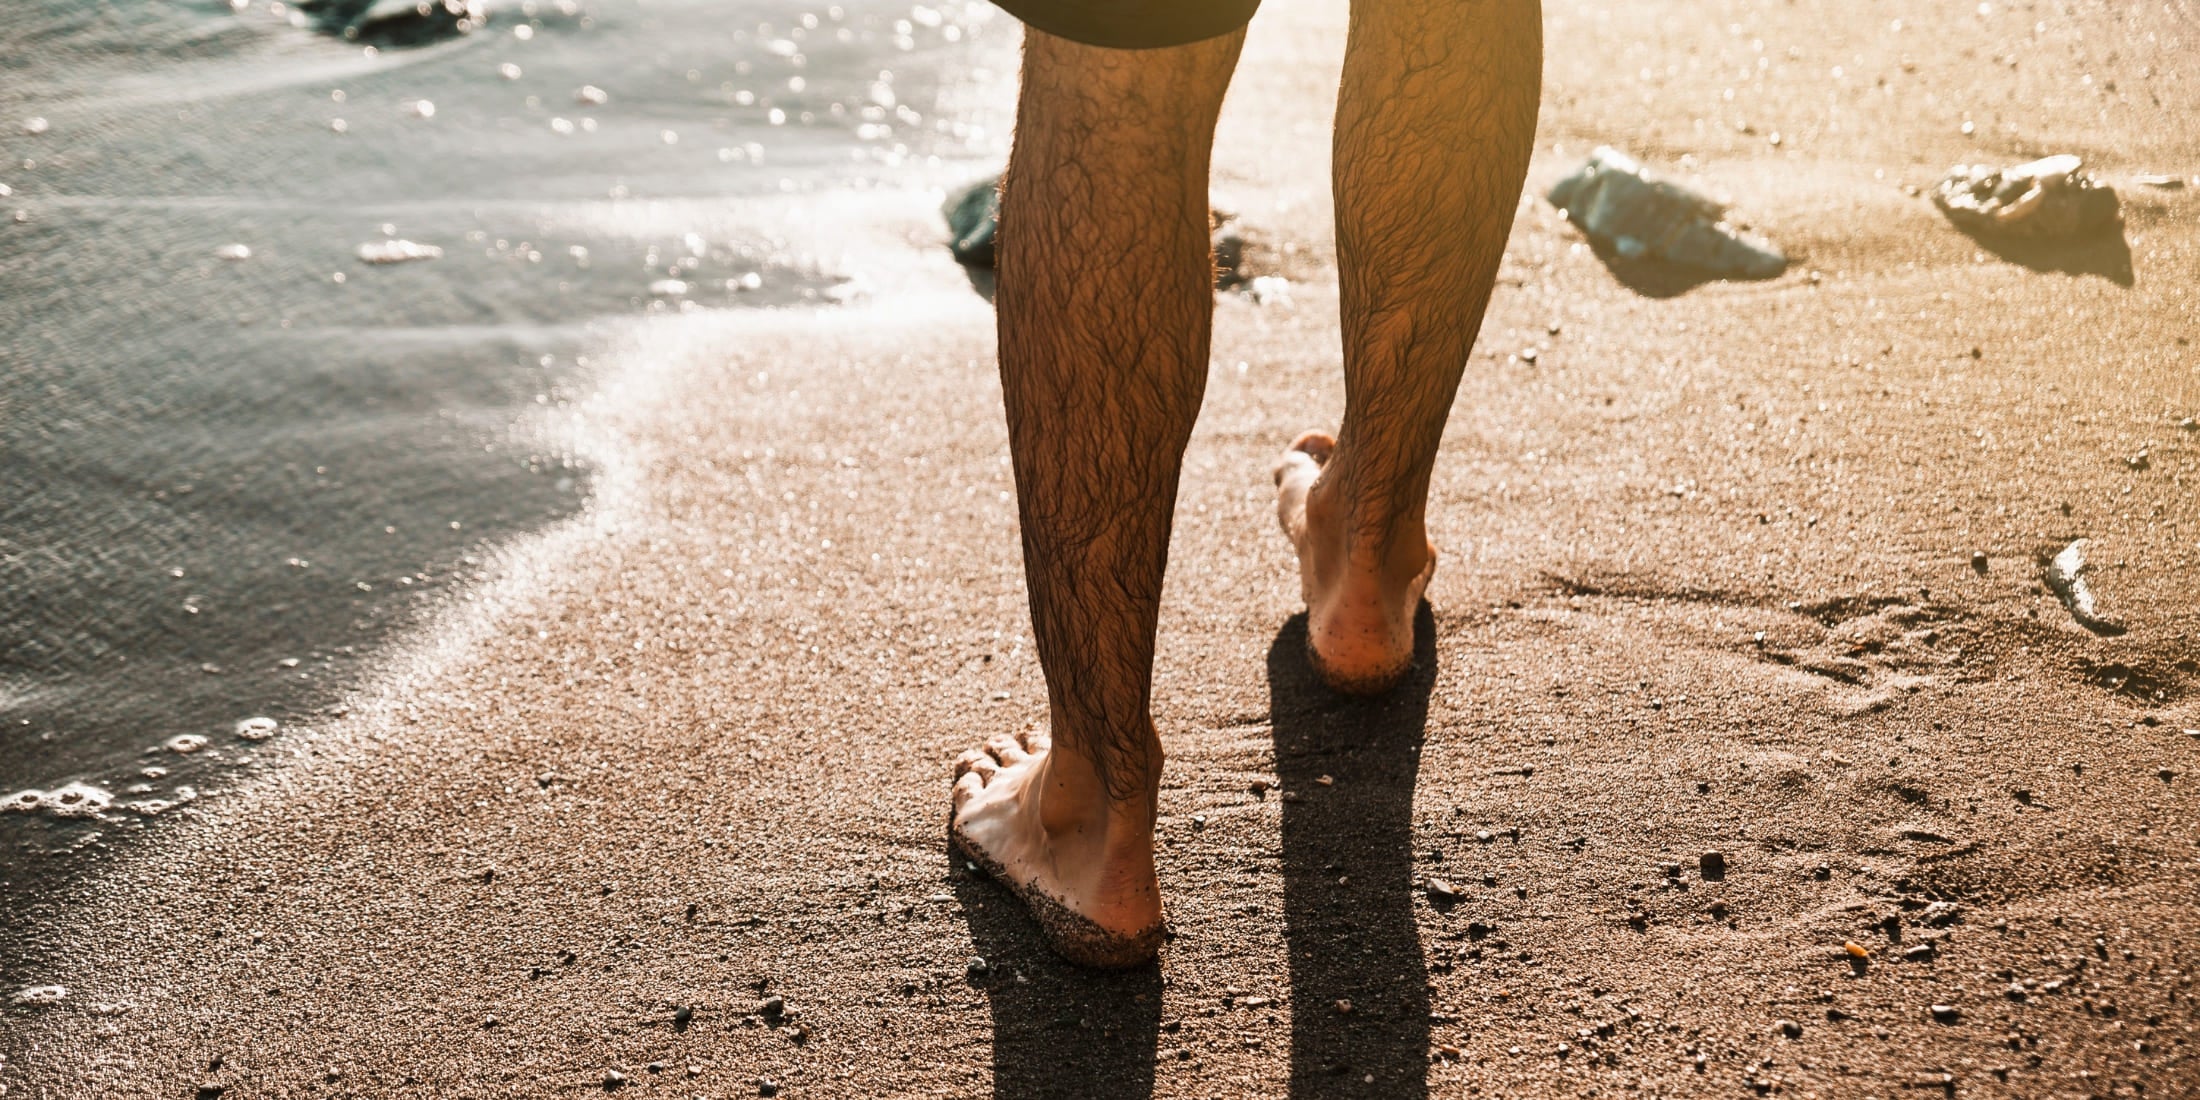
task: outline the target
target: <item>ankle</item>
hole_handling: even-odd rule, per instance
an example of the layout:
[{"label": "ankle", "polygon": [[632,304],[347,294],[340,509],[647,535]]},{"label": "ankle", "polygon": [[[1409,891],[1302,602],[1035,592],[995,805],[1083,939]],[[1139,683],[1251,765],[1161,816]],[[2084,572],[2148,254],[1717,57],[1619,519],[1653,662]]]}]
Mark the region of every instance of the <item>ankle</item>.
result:
[{"label": "ankle", "polygon": [[1375,575],[1387,579],[1408,579],[1419,574],[1429,554],[1424,511],[1419,507],[1400,510],[1397,496],[1389,486],[1372,491],[1345,471],[1327,471],[1309,490],[1306,504],[1308,529],[1328,532],[1342,554],[1345,568],[1352,572]]},{"label": "ankle", "polygon": [[1157,803],[1163,751],[1149,725],[1146,731],[1149,743],[1144,750],[1111,762],[1111,770],[1104,776],[1095,764],[1057,739],[1042,766],[1044,770],[1036,787],[1040,822],[1049,834],[1059,836],[1075,833],[1111,837],[1129,826],[1150,830]]}]

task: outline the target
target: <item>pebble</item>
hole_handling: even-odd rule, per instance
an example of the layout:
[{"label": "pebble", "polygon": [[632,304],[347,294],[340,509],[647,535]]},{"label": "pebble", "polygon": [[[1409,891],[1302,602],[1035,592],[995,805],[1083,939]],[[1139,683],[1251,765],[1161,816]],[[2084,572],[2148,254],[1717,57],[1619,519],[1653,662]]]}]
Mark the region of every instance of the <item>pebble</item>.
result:
[{"label": "pebble", "polygon": [[783,1015],[787,1009],[783,996],[775,995],[765,998],[760,1004],[758,1010],[759,1014],[768,1017],[777,1017]]},{"label": "pebble", "polygon": [[510,81],[519,79],[523,74],[520,65],[507,62],[498,65],[497,72],[501,78]]},{"label": "pebble", "polygon": [[1776,1022],[1776,1027],[1781,1034],[1790,1039],[1800,1038],[1803,1032],[1802,1026],[1799,1022],[1789,1019],[1781,1019]]},{"label": "pebble", "polygon": [[1430,877],[1426,888],[1428,897],[1433,901],[1449,903],[1459,900],[1461,893],[1451,882],[1442,878]]},{"label": "pebble", "polygon": [[1353,1010],[1352,1002],[1348,999],[1341,998],[1335,1001],[1335,1010],[1340,1014],[1350,1014]]},{"label": "pebble", "polygon": [[653,1074],[662,1073],[666,1067],[665,1063],[658,1061],[652,1061],[646,1065],[647,1071]]},{"label": "pebble", "polygon": [[1853,941],[1846,941],[1843,946],[1849,956],[1859,959],[1869,959],[1870,951],[1865,947]]},{"label": "pebble", "polygon": [[582,105],[593,106],[599,106],[608,102],[608,95],[602,88],[592,85],[584,85],[575,92],[575,102]]},{"label": "pebble", "polygon": [[1959,920],[1961,916],[1961,907],[1946,901],[1938,901],[1928,905],[1921,914],[1921,921],[1931,927],[1942,927]]},{"label": "pebble", "polygon": [[66,987],[55,985],[26,987],[14,993],[11,998],[11,1003],[19,1005],[50,1005],[59,1003],[67,997]]},{"label": "pebble", "polygon": [[1699,858],[1699,870],[1704,880],[1715,881],[1723,879],[1727,868],[1725,856],[1719,850],[1705,851]]},{"label": "pebble", "polygon": [[424,119],[432,118],[435,114],[436,108],[432,101],[425,99],[421,99],[406,102],[405,108],[414,117]]},{"label": "pebble", "polygon": [[627,1079],[624,1074],[616,1070],[607,1070],[603,1077],[603,1087],[607,1090],[617,1089],[627,1084]]},{"label": "pebble", "polygon": [[484,1019],[482,1027],[487,1028],[495,1028],[501,1024],[500,1018],[494,1014],[487,1014]]},{"label": "pebble", "polygon": [[762,1097],[774,1097],[778,1094],[779,1088],[775,1082],[768,1078],[759,1078],[757,1081],[758,1095]]},{"label": "pebble", "polygon": [[693,1009],[689,1007],[681,1007],[676,1009],[673,1015],[673,1021],[676,1026],[684,1027],[692,1021],[693,1015]]},{"label": "pebble", "polygon": [[1975,551],[1971,556],[1971,567],[1978,574],[1982,576],[1989,572],[1989,558],[1983,551]]},{"label": "pebble", "polygon": [[661,279],[651,282],[648,286],[648,291],[652,296],[669,297],[676,297],[683,296],[688,293],[689,287],[685,281],[677,279]]},{"label": "pebble", "polygon": [[1930,1017],[1936,1022],[1944,1024],[1951,1024],[1957,1022],[1960,1017],[1959,1011],[1955,1006],[1946,1004],[1934,1004],[1929,1007]]},{"label": "pebble", "polygon": [[1937,953],[1933,943],[1922,943],[1905,949],[1902,953],[1902,957],[1905,961],[1916,962],[1926,962],[1933,961],[1936,957]]},{"label": "pebble", "polygon": [[261,716],[244,719],[237,724],[234,731],[238,737],[252,741],[263,741],[273,736],[280,724],[272,718]]},{"label": "pebble", "polygon": [[25,134],[33,136],[41,135],[48,132],[50,128],[50,122],[43,117],[34,116],[25,120],[22,125],[22,129]]},{"label": "pebble", "polygon": [[169,751],[179,754],[189,754],[199,752],[208,745],[207,737],[195,734],[179,734],[163,742],[163,746]]},{"label": "pebble", "polygon": [[967,964],[966,973],[972,980],[981,980],[990,974],[990,965],[987,960],[982,957],[973,957]]},{"label": "pebble", "polygon": [[2021,982],[2012,981],[2004,992],[2010,1000],[2021,1001],[2027,1000],[2029,994]]},{"label": "pebble", "polygon": [[251,249],[247,245],[240,243],[231,243],[216,248],[213,253],[216,258],[228,261],[243,261],[251,258],[252,254]]}]

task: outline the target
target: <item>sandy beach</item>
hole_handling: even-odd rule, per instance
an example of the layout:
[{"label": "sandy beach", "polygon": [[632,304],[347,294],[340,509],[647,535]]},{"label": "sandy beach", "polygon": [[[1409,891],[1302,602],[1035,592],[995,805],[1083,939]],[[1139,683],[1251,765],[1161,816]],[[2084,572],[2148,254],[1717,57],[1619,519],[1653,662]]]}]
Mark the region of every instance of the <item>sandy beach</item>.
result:
[{"label": "sandy beach", "polygon": [[[1255,21],[1217,140],[1215,190],[1291,288],[1288,302],[1221,295],[1205,410],[1185,464],[1155,690],[1168,761],[1158,833],[1171,936],[1155,967],[1101,976],[1056,961],[1006,891],[949,863],[943,836],[954,755],[1046,715],[1025,613],[989,306],[945,252],[937,189],[847,191],[632,216],[770,234],[863,289],[840,305],[666,313],[606,331],[597,386],[567,425],[599,468],[586,510],[512,546],[333,721],[273,743],[280,759],[63,896],[10,977],[68,989],[57,1005],[0,1005],[0,1086],[19,1097],[528,1096],[628,1090],[683,1097],[2200,1096],[2200,430],[2200,185],[2147,187],[2142,174],[2200,175],[2200,12],[2189,3],[1552,2],[1538,149],[1489,318],[1452,417],[1430,507],[1438,567],[1414,678],[1372,703],[1326,695],[1306,666],[1294,563],[1274,521],[1268,463],[1293,436],[1342,410],[1326,167],[1345,6],[1326,0],[1273,0]],[[1702,181],[1793,260],[1776,281],[1695,283],[1596,253],[1540,196],[1601,143]],[[1957,162],[2008,163],[2074,151],[2124,198],[2121,236],[2080,245],[2007,247],[1959,233],[1919,194]],[[2040,557],[2090,539],[2093,585],[2126,634],[2088,632],[2041,583]]]}]

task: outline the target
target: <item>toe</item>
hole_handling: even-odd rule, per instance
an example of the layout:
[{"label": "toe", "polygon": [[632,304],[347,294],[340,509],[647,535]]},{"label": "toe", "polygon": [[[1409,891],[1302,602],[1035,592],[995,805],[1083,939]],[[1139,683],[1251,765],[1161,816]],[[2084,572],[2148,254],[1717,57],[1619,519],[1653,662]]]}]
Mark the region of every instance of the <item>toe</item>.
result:
[{"label": "toe", "polygon": [[1028,753],[1036,755],[1048,751],[1051,745],[1050,736],[1044,727],[1035,726],[1022,734],[1020,738],[1022,746]]},{"label": "toe", "polygon": [[1015,765],[1028,759],[1028,754],[1014,736],[1005,733],[996,735],[988,740],[985,750],[1003,765]]},{"label": "toe", "polygon": [[1329,433],[1317,430],[1302,432],[1292,443],[1289,450],[1307,454],[1317,463],[1326,463],[1336,447],[1336,438]]},{"label": "toe", "polygon": [[[981,763],[990,767],[995,763],[986,752],[980,749],[970,749],[956,758],[955,775],[959,778],[976,771]],[[982,778],[991,772],[980,773]]]},{"label": "toe", "polygon": [[956,781],[952,790],[953,807],[958,811],[983,790],[983,779],[975,772],[967,772]]}]

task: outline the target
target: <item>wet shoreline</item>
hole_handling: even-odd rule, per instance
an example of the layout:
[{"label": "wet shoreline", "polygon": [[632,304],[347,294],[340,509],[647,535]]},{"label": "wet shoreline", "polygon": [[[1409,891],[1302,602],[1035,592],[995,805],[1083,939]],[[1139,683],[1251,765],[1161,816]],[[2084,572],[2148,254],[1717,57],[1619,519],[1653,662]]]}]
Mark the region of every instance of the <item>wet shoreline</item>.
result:
[{"label": "wet shoreline", "polygon": [[959,122],[933,126],[933,106],[956,91],[964,11],[911,21],[906,8],[622,3],[493,5],[465,16],[467,34],[345,36],[317,15],[277,5],[130,5],[94,12],[52,0],[0,32],[0,53],[15,73],[0,99],[0,454],[12,491],[0,505],[0,797],[0,974],[14,981],[36,953],[37,931],[135,838],[239,784],[277,741],[313,736],[404,640],[453,611],[505,545],[585,510],[598,460],[576,444],[575,406],[595,385],[604,343],[639,320],[697,310],[779,308],[833,301],[843,281],[830,259],[793,253],[772,229],[712,215],[761,198],[935,171],[984,140]]}]

